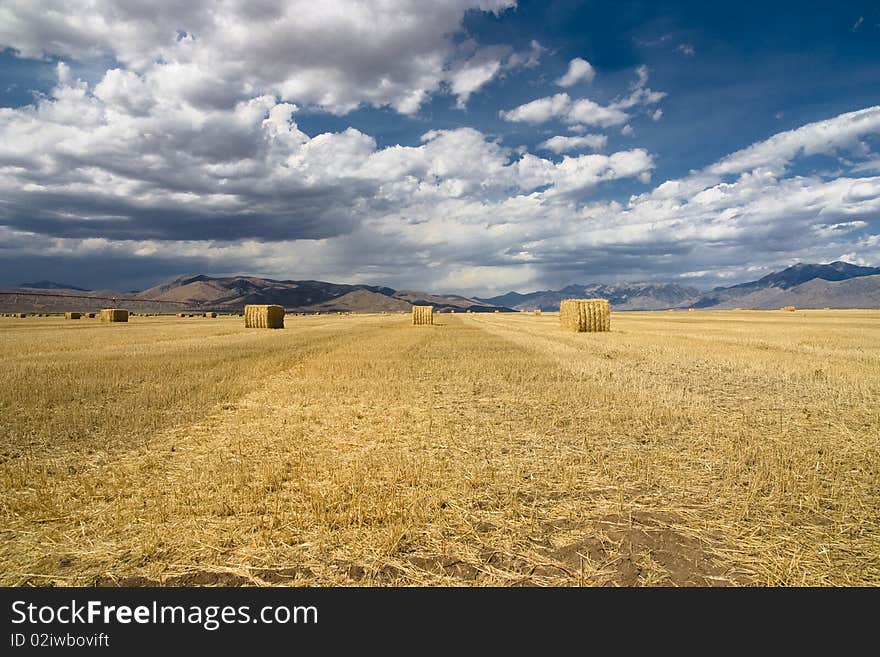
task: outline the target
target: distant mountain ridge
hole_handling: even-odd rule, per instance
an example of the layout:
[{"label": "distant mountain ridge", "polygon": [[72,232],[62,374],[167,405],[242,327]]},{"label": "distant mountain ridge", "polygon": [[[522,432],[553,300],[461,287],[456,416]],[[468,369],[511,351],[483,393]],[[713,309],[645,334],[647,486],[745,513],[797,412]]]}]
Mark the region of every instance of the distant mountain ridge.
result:
[{"label": "distant mountain ridge", "polygon": [[728,290],[754,289],[764,287],[777,287],[783,289],[788,289],[817,278],[828,281],[839,281],[859,277],[876,275],[880,274],[880,268],[860,266],[840,261],[836,261],[828,264],[810,264],[798,263],[783,270],[769,274],[755,281],[735,285],[727,288],[721,287],[712,291]]},{"label": "distant mountain ridge", "polygon": [[89,292],[90,290],[68,284],[55,282],[46,280],[28,283],[21,283],[17,286],[20,288],[45,290],[62,289],[79,291],[84,292]]},{"label": "distant mountain ridge", "polygon": [[[312,280],[278,280],[249,276],[213,277],[205,275],[183,276],[141,292],[90,291],[49,281],[25,284],[0,297],[0,308],[7,310],[62,312],[66,310],[93,310],[108,305],[107,298],[126,299],[124,306],[139,312],[171,312],[191,308],[238,312],[247,304],[278,304],[293,312],[384,312],[407,311],[414,305],[433,305],[437,311],[467,311],[482,312],[539,309],[549,311],[558,310],[560,301],[566,298],[600,297],[608,299],[615,310],[716,309],[749,308],[770,309],[788,305],[805,308],[880,308],[880,268],[859,266],[838,261],[826,264],[797,264],[753,281],[703,292],[695,288],[673,283],[627,283],[570,285],[561,289],[526,293],[513,292],[489,298],[470,298],[458,295],[445,295],[409,290],[396,290],[383,286],[341,284]],[[63,298],[42,296],[48,290],[82,297]]]},{"label": "distant mountain ridge", "polygon": [[699,289],[668,283],[618,283],[610,284],[570,285],[557,291],[550,290],[524,294],[513,292],[490,298],[478,298],[483,302],[508,306],[517,310],[528,310],[539,309],[547,311],[558,310],[560,302],[567,298],[607,298],[614,309],[621,310],[651,310],[672,308],[699,297],[700,293]]},{"label": "distant mountain ridge", "polygon": [[[14,295],[0,295],[0,309],[13,310],[58,312],[92,310],[109,305],[112,299],[118,299],[121,306],[139,312],[174,312],[187,309],[240,312],[246,304],[281,304],[288,312],[407,312],[415,305],[431,305],[439,312],[469,310],[475,312],[510,311],[507,307],[490,304],[458,295],[441,295],[409,290],[399,291],[382,286],[338,284],[313,280],[277,280],[250,276],[216,277],[196,275],[180,277],[141,292],[85,291],[75,288],[50,288],[61,295],[70,294],[70,298],[42,296],[33,288],[17,288]],[[29,289],[34,289],[33,297],[26,294]]]},{"label": "distant mountain ridge", "polygon": [[488,303],[502,304],[517,310],[541,309],[547,311],[558,310],[560,301],[565,298],[578,298],[599,297],[608,299],[615,310],[656,310],[693,308],[706,309],[730,309],[738,307],[768,309],[789,305],[818,308],[880,307],[880,268],[859,266],[840,261],[825,264],[809,264],[799,263],[778,272],[774,272],[757,280],[726,287],[718,287],[708,292],[701,292],[695,288],[671,283],[633,283],[570,285],[558,290],[550,290],[523,294],[514,292],[478,300]]},{"label": "distant mountain ridge", "polygon": [[277,280],[245,276],[215,278],[203,275],[182,277],[139,293],[136,298],[189,302],[221,309],[239,309],[248,304],[278,304],[293,312],[368,312],[401,310],[407,311],[415,304],[433,305],[437,311],[455,310],[481,312],[510,309],[456,295],[438,295],[415,291],[399,291],[383,286],[339,284],[313,280]]},{"label": "distant mountain ridge", "polygon": [[[767,309],[789,305],[805,307],[832,307],[837,308],[862,307],[873,298],[870,289],[880,282],[880,268],[859,266],[840,261],[827,264],[810,264],[798,263],[781,271],[769,274],[757,280],[728,287],[720,287],[701,295],[689,307],[725,309],[740,307]],[[844,283],[861,278],[870,279],[857,285]],[[814,281],[822,281],[839,285],[816,285]]]}]

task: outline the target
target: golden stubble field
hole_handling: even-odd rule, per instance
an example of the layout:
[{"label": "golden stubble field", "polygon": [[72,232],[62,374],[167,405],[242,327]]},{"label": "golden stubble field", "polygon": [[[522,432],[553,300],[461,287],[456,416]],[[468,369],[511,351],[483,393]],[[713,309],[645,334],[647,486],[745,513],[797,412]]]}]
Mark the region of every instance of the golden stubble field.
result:
[{"label": "golden stubble field", "polygon": [[415,327],[402,315],[288,317],[284,331],[244,329],[242,318],[134,318],[127,326],[56,318],[0,319],[0,585],[151,584],[438,585],[880,585],[880,311],[725,312],[614,313],[610,334],[572,334],[559,331],[557,314],[435,315],[436,325]]}]

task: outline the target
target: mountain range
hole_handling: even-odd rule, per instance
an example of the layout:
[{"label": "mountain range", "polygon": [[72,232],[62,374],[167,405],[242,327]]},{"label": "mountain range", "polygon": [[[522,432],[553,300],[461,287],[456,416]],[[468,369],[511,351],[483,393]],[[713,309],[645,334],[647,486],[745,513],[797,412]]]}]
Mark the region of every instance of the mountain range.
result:
[{"label": "mountain range", "polygon": [[598,297],[608,299],[615,310],[652,310],[698,308],[703,309],[722,309],[745,308],[771,309],[789,305],[810,308],[855,308],[880,307],[880,268],[859,266],[838,261],[828,264],[797,264],[780,271],[769,274],[757,280],[728,287],[719,287],[707,292],[673,283],[636,283],[571,285],[561,289],[522,294],[515,292],[479,300],[486,303],[501,304],[517,310],[558,310],[561,299]]},{"label": "mountain range", "polygon": [[[203,275],[178,278],[143,291],[126,293],[109,290],[89,291],[69,285],[47,281],[38,290],[36,284],[0,291],[0,309],[51,312],[91,310],[108,306],[111,299],[118,299],[120,306],[139,312],[175,312],[188,309],[240,312],[246,304],[276,304],[284,306],[288,312],[408,312],[413,305],[432,305],[438,312],[470,310],[474,312],[511,311],[507,307],[490,304],[457,295],[441,295],[409,290],[397,290],[380,286],[338,284],[312,280],[298,281],[242,276],[216,278]],[[65,296],[43,296],[56,294]]]},{"label": "mountain range", "polygon": [[527,293],[511,292],[490,298],[473,298],[367,285],[349,285],[310,280],[276,280],[251,276],[213,277],[202,275],[181,277],[140,292],[90,291],[72,285],[50,281],[22,284],[17,288],[0,291],[0,309],[50,312],[92,310],[108,305],[107,299],[125,299],[124,307],[140,312],[176,312],[187,308],[238,312],[247,304],[280,304],[290,312],[406,312],[414,305],[432,305],[439,311],[558,310],[562,298],[608,298],[614,310],[717,309],[745,308],[772,309],[787,305],[805,308],[880,308],[880,268],[859,266],[839,261],[828,264],[797,264],[754,281],[706,291],[673,283],[627,283],[570,285],[561,289]]},{"label": "mountain range", "polygon": [[699,297],[700,291],[695,288],[667,283],[620,283],[611,284],[570,285],[558,290],[550,290],[523,294],[515,292],[480,300],[488,303],[504,305],[517,310],[528,310],[539,309],[547,311],[558,310],[561,300],[569,298],[607,298],[615,310],[653,310],[675,308],[688,301]]},{"label": "mountain range", "polygon": [[62,283],[53,282],[53,281],[44,280],[42,281],[27,283],[27,282],[19,284],[18,288],[26,288],[40,290],[50,290],[55,289],[70,290],[86,292],[90,291],[90,290]]}]

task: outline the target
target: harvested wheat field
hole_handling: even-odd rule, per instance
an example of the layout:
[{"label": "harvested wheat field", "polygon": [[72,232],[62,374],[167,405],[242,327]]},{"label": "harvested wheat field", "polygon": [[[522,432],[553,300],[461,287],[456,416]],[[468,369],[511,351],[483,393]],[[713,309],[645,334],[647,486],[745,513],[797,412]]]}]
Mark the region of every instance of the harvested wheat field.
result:
[{"label": "harvested wheat field", "polygon": [[93,324],[50,318],[36,324],[0,318],[0,490],[2,494],[0,577],[4,585],[146,584],[307,585],[879,585],[880,566],[880,311],[799,311],[795,313],[765,312],[614,313],[609,333],[562,332],[557,314],[443,314],[429,327],[414,327],[406,315],[288,316],[284,330],[252,331],[236,316],[198,324],[174,317],[136,317],[126,324]]}]

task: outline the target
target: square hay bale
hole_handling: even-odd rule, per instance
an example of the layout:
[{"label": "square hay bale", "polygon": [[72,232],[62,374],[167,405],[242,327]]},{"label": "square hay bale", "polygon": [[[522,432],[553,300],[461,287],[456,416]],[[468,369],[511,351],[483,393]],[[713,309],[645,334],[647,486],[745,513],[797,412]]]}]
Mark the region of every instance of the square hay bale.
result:
[{"label": "square hay bale", "polygon": [[94,319],[96,317],[96,313],[92,312],[90,312],[85,314],[85,316],[90,319]]},{"label": "square hay bale", "polygon": [[566,299],[560,303],[560,320],[562,329],[577,332],[605,332],[610,331],[610,305],[607,299]]},{"label": "square hay bale", "polygon": [[76,312],[65,312],[64,317],[65,315],[65,319],[73,320],[75,319],[79,319],[82,317],[82,313]]},{"label": "square hay bale", "polygon": [[29,315],[26,313],[14,313],[13,316],[17,318],[25,318]]},{"label": "square hay bale", "polygon": [[285,312],[283,307],[279,305],[245,305],[245,328],[284,328],[284,320]]},{"label": "square hay bale", "polygon": [[100,320],[107,322],[128,322],[129,316],[129,311],[124,309],[102,309],[100,312]]},{"label": "square hay bale", "polygon": [[537,309],[533,311],[535,316],[540,316],[542,315],[542,311],[540,309]]},{"label": "square hay bale", "polygon": [[429,305],[421,306],[413,305],[412,312],[413,325],[433,325],[433,306],[427,306]]},{"label": "square hay bale", "polygon": [[797,307],[793,306],[785,306],[780,309],[787,312],[795,312]]},{"label": "square hay bale", "polygon": [[204,314],[204,316],[208,318],[215,318],[217,317],[217,313],[215,312],[209,312]]}]

